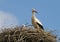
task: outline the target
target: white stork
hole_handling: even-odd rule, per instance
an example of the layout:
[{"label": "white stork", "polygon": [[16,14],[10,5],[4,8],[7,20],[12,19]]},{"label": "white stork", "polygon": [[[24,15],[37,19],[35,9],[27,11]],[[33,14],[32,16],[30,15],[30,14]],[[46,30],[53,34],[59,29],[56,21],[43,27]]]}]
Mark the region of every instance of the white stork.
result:
[{"label": "white stork", "polygon": [[33,28],[40,29],[44,30],[42,23],[36,18],[35,14],[38,13],[35,9],[32,9],[32,25],[35,27]]}]

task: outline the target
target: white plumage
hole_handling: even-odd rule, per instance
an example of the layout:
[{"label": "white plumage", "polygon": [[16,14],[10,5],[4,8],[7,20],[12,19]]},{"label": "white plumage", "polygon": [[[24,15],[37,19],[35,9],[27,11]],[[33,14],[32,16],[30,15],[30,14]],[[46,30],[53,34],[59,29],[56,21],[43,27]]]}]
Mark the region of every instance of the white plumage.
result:
[{"label": "white plumage", "polygon": [[41,21],[39,21],[35,16],[35,21],[39,23],[41,25],[42,25]]},{"label": "white plumage", "polygon": [[34,9],[32,9],[32,22],[33,26],[37,29],[37,28],[39,29],[41,29],[39,28],[44,29],[42,23],[35,17],[35,13],[39,13]]}]

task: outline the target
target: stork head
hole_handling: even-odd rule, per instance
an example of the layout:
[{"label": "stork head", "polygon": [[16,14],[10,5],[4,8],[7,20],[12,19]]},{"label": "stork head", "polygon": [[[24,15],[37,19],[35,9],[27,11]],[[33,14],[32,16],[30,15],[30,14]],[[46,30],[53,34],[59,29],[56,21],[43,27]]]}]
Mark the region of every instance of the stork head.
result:
[{"label": "stork head", "polygon": [[34,9],[32,9],[32,14],[39,13]]}]

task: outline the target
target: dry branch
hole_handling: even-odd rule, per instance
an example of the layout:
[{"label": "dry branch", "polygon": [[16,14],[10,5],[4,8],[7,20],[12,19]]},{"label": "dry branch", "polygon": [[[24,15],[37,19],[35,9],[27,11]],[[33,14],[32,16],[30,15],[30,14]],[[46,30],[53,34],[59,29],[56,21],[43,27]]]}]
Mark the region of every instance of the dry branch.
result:
[{"label": "dry branch", "polygon": [[18,27],[13,28],[15,29],[10,28],[12,29],[5,29],[1,32],[3,33],[0,33],[0,42],[56,42],[56,36],[51,34],[51,33],[43,31],[42,32],[35,29],[32,28],[34,27],[25,27],[22,26]]}]

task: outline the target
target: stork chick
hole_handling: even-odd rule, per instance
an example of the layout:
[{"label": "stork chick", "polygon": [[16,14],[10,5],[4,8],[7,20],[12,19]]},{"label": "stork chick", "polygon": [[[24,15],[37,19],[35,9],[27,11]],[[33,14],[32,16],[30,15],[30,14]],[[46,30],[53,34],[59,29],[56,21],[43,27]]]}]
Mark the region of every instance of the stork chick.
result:
[{"label": "stork chick", "polygon": [[42,23],[36,18],[35,14],[38,13],[35,9],[32,9],[32,25],[35,27],[33,28],[40,29],[44,30]]}]

